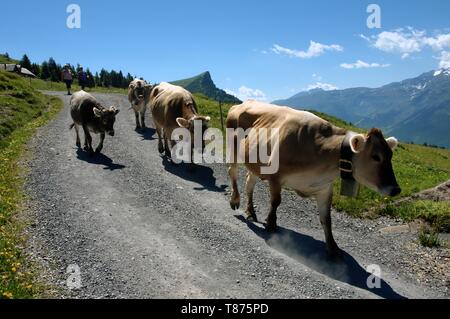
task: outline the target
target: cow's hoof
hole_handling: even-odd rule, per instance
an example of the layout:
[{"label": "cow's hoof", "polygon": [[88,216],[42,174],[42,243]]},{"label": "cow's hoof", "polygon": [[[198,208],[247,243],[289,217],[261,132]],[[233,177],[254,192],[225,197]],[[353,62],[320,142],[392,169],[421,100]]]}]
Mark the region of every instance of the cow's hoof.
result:
[{"label": "cow's hoof", "polygon": [[258,220],[256,214],[247,214],[246,219],[247,221],[252,222],[256,222],[254,223],[258,222]]},{"label": "cow's hoof", "polygon": [[275,232],[277,230],[277,226],[276,217],[269,215],[266,221],[265,227],[268,232]]},{"label": "cow's hoof", "polygon": [[240,205],[240,203],[238,202],[230,202],[230,207],[234,210],[235,210],[239,209]]},{"label": "cow's hoof", "polygon": [[81,147],[81,143],[77,142],[76,145],[76,146],[79,150]]},{"label": "cow's hoof", "polygon": [[277,225],[275,224],[270,223],[266,223],[265,226],[266,231],[270,233],[275,233],[277,230]]},{"label": "cow's hoof", "polygon": [[95,152],[95,154],[100,154],[102,150],[103,149],[96,149]]},{"label": "cow's hoof", "polygon": [[158,150],[160,154],[163,154],[164,152],[164,148],[161,144],[161,146],[158,146]]}]

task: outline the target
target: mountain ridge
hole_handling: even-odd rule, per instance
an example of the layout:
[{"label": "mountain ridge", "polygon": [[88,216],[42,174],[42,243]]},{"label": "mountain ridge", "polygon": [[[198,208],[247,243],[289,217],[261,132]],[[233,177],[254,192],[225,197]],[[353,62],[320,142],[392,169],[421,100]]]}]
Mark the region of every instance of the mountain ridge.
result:
[{"label": "mountain ridge", "polygon": [[215,100],[219,100],[225,103],[233,103],[238,104],[243,103],[238,98],[225,92],[224,90],[218,88],[213,81],[210,72],[206,71],[196,76],[180,80],[169,82],[172,84],[180,86],[193,93],[200,93],[211,99]]},{"label": "mountain ridge", "polygon": [[382,129],[388,134],[392,134],[404,141],[420,144],[426,143],[450,148],[450,92],[450,70],[446,69],[426,72],[417,77],[387,84],[378,88],[361,87],[330,91],[318,90],[309,93],[300,92],[285,100],[278,100],[271,103],[297,108],[317,110],[340,118],[366,128],[377,127]]}]

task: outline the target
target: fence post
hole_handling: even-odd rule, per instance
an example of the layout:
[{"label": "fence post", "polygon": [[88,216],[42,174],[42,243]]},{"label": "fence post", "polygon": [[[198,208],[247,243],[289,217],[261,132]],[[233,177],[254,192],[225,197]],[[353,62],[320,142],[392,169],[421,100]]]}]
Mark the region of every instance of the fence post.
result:
[{"label": "fence post", "polygon": [[220,99],[219,104],[220,112],[221,122],[222,132],[224,132],[224,122],[223,115],[222,106],[222,102]]}]

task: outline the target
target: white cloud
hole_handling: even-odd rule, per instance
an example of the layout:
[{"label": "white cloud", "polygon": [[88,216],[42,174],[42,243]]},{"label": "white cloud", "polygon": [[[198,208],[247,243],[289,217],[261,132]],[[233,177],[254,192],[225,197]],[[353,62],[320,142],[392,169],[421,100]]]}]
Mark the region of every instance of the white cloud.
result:
[{"label": "white cloud", "polygon": [[440,65],[438,66],[442,69],[450,69],[450,51],[443,51],[441,54],[440,61]]},{"label": "white cloud", "polygon": [[302,51],[283,47],[275,43],[271,49],[272,53],[273,52],[280,55],[285,55],[289,56],[303,59],[307,59],[319,56],[323,54],[327,51],[335,51],[339,52],[343,51],[343,47],[337,44],[327,45],[311,41],[310,40],[310,45],[307,51]]},{"label": "white cloud", "polygon": [[425,38],[424,40],[426,44],[430,46],[434,51],[441,51],[445,49],[450,47],[450,34],[441,34],[435,37],[433,37]]},{"label": "white cloud", "polygon": [[358,62],[352,63],[344,63],[340,64],[341,67],[345,69],[353,69],[372,68],[385,68],[390,66],[390,64],[369,63],[368,63],[361,60],[356,61]]},{"label": "white cloud", "polygon": [[250,88],[244,85],[239,88],[237,94],[235,91],[228,89],[224,89],[227,93],[237,97],[241,100],[243,101],[248,100],[255,100],[264,101],[268,100],[266,94],[262,91],[258,89],[256,89]]},{"label": "white cloud", "polygon": [[319,82],[314,83],[316,84],[312,84],[308,85],[307,89],[303,90],[305,91],[309,91],[315,89],[321,89],[327,91],[331,91],[336,90],[339,88],[336,86],[331,84]]},{"label": "white cloud", "polygon": [[371,39],[363,34],[358,35],[363,39],[370,42],[371,40]]},{"label": "white cloud", "polygon": [[407,58],[415,53],[421,52],[424,48],[428,47],[435,51],[441,51],[447,48],[450,48],[450,34],[441,34],[434,36],[428,36],[425,30],[418,30],[411,27],[406,28],[402,28],[391,31],[385,31],[373,36],[369,37],[362,35],[359,36],[368,41],[374,47],[384,52],[400,54],[403,59]]},{"label": "white cloud", "polygon": [[378,49],[385,52],[392,53],[398,53],[402,55],[402,58],[407,58],[410,54],[420,52],[423,46],[423,42],[424,32],[413,30],[415,29],[410,29],[407,31],[401,29],[394,31],[386,31],[382,32],[376,36],[374,36],[373,46]]},{"label": "white cloud", "polygon": [[323,80],[322,79],[322,76],[319,75],[315,73],[313,73],[312,76],[313,79],[319,81]]}]

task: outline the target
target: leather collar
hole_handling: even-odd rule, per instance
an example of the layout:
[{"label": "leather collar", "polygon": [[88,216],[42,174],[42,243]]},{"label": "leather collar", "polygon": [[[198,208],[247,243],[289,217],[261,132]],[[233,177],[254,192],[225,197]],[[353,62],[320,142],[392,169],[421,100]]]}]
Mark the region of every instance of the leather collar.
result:
[{"label": "leather collar", "polygon": [[353,176],[353,161],[352,163],[354,153],[353,152],[350,146],[350,142],[351,134],[349,133],[348,132],[341,146],[341,148],[339,166],[340,173],[343,180],[353,181],[355,180]]}]

